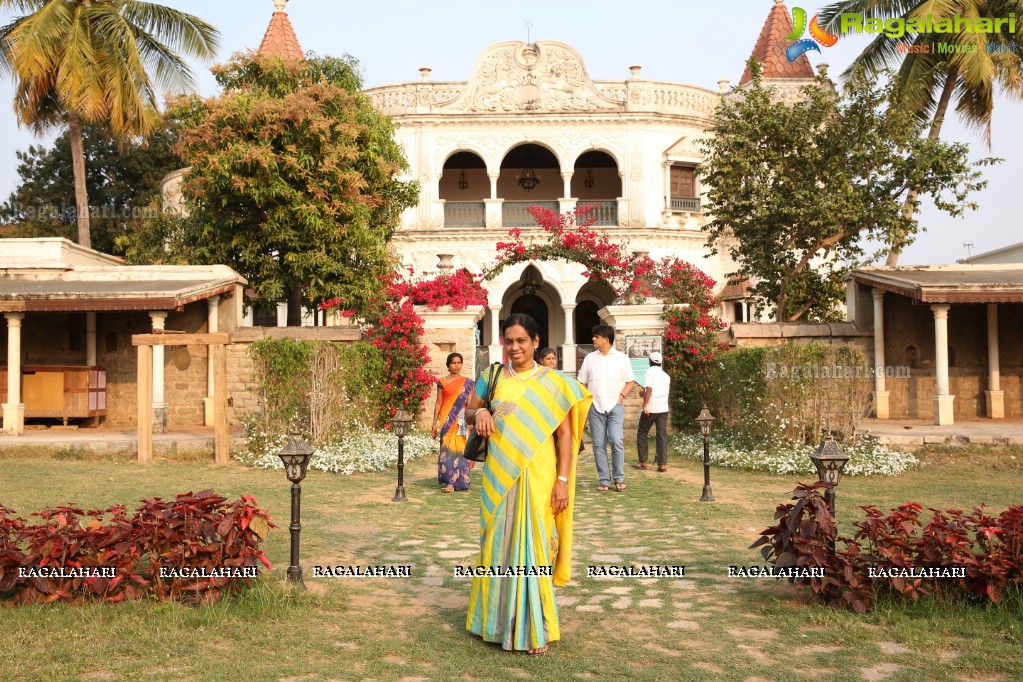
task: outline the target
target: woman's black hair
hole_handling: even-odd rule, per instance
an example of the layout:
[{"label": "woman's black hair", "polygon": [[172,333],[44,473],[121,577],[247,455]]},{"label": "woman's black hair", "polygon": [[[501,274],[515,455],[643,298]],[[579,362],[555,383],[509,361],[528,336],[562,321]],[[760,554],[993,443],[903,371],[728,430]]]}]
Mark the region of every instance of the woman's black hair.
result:
[{"label": "woman's black hair", "polygon": [[537,358],[541,359],[545,357],[550,354],[556,355],[556,351],[550,347],[546,347],[538,351]]},{"label": "woman's black hair", "polygon": [[521,313],[514,313],[504,320],[500,330],[503,338],[508,328],[515,326],[521,326],[524,328],[531,339],[537,339],[539,336],[539,329],[537,323],[531,316]]},{"label": "woman's black hair", "polygon": [[464,362],[463,356],[460,353],[454,352],[448,355],[445,364],[449,369],[452,362],[456,357]]}]

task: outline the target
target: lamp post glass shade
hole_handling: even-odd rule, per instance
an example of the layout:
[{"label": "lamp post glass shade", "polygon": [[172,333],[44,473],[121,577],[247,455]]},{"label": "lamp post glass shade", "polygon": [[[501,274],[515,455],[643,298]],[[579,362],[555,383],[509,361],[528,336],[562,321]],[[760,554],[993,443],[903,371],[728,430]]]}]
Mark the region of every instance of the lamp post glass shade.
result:
[{"label": "lamp post glass shade", "polygon": [[810,456],[816,468],[819,481],[839,485],[843,469],[850,458],[842,453],[834,439],[829,435]]},{"label": "lamp post glass shade", "polygon": [[409,412],[402,410],[398,410],[392,418],[391,422],[395,435],[399,438],[405,437],[408,433],[413,420],[412,416]]},{"label": "lamp post glass shade", "polygon": [[284,465],[287,477],[289,481],[296,483],[304,479],[307,473],[308,463],[315,450],[309,445],[297,434],[292,434],[279,454]]},{"label": "lamp post glass shade", "polygon": [[711,433],[712,423],[716,420],[709,411],[705,404],[695,420],[699,423],[701,434],[704,438],[709,437]]}]

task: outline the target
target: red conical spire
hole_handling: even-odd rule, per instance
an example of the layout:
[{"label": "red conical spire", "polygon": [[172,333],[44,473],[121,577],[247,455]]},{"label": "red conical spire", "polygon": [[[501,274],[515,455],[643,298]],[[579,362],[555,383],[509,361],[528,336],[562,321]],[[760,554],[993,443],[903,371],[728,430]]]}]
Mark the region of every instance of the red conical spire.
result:
[{"label": "red conical spire", "polygon": [[294,30],[285,10],[286,0],[273,0],[276,8],[272,16],[270,23],[259,48],[258,53],[279,56],[285,60],[304,60],[304,54],[300,46]]},{"label": "red conical spire", "polygon": [[[792,23],[789,12],[781,0],[776,0],[769,14],[754,48],[752,55],[756,60],[764,65],[763,79],[814,79],[814,74],[806,55],[800,55],[793,63],[787,60],[785,50],[790,42],[784,39],[792,32]],[[742,85],[752,80],[752,76],[747,65],[739,83]]]}]

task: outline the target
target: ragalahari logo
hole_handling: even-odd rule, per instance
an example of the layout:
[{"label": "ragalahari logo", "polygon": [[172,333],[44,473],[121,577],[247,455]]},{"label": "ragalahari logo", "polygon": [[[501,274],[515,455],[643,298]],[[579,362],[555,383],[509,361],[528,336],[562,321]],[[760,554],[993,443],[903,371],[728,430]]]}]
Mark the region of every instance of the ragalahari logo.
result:
[{"label": "ragalahari logo", "polygon": [[805,10],[799,7],[793,7],[792,12],[793,26],[790,34],[784,39],[797,41],[787,47],[785,53],[788,61],[793,62],[806,52],[812,50],[820,52],[819,44],[826,47],[834,46],[838,41],[838,36],[827,31],[818,24],[818,15],[814,15],[809,24],[809,33],[812,39],[799,39],[807,29],[807,14]]}]

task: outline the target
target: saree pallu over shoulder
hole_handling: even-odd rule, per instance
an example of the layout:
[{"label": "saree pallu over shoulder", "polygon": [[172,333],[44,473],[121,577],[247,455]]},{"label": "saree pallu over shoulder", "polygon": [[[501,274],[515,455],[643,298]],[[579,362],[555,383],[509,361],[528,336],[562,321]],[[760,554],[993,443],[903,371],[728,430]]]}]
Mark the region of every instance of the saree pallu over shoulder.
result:
[{"label": "saree pallu over shoulder", "polygon": [[[501,379],[495,392],[493,414],[496,424],[496,434],[490,438],[488,459],[485,469],[481,507],[481,527],[484,531],[493,520],[497,508],[530,466],[536,456],[547,452],[556,428],[568,416],[572,434],[571,461],[568,479],[569,503],[566,509],[554,517],[557,534],[557,555],[553,565],[553,581],[555,585],[565,585],[571,577],[573,515],[575,496],[577,457],[592,396],[579,382],[557,371],[546,368],[526,383]],[[545,485],[548,502],[557,474],[555,459],[549,480],[539,480],[534,483]]]},{"label": "saree pallu over shoulder", "polygon": [[[480,510],[481,530],[478,567],[499,571],[501,575],[473,577],[466,624],[467,630],[508,650],[538,649],[560,638],[560,627],[553,586],[566,584],[571,576],[572,528],[577,453],[591,396],[578,382],[546,367],[528,379],[502,378],[497,385],[491,407],[496,428],[489,440],[488,457],[484,467]],[[573,440],[569,452],[560,454],[569,458],[569,506],[555,517],[550,502],[559,471],[555,435],[557,427],[567,418]],[[487,374],[476,384],[477,395],[486,395]]]}]

